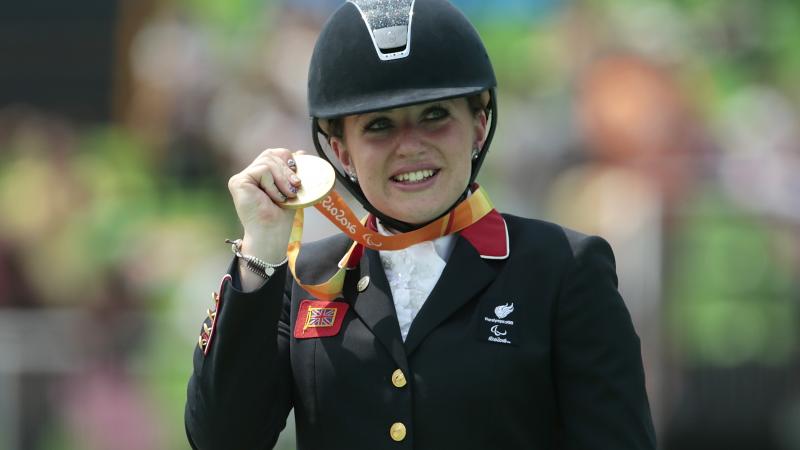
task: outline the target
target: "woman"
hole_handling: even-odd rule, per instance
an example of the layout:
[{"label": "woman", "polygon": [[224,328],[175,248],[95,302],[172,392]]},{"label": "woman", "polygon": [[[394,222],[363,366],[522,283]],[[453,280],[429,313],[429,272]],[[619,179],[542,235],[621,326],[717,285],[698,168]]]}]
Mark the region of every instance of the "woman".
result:
[{"label": "woman", "polygon": [[[295,274],[307,284],[323,282],[336,272],[340,261],[348,269],[335,300],[324,303],[289,274],[285,264],[293,213],[277,205],[294,196],[302,182],[294,175],[294,155],[286,149],[269,149],[228,183],[245,234],[207,320],[195,355],[186,408],[186,430],[194,449],[257,449],[273,447],[291,408],[295,410],[299,449],[655,449],[638,340],[616,286],[613,255],[606,242],[544,222],[503,215],[490,208],[452,233],[444,227],[438,237],[395,251],[377,251],[352,245],[344,234],[305,246]],[[385,236],[416,230],[433,221],[448,222],[484,195],[473,182],[490,143],[496,117],[495,77],[480,38],[461,13],[444,0],[352,0],[337,10],[322,30],[311,61],[308,96],[316,140],[325,134],[335,156],[339,179],[371,213],[367,224]],[[257,257],[262,264],[246,264]]]}]

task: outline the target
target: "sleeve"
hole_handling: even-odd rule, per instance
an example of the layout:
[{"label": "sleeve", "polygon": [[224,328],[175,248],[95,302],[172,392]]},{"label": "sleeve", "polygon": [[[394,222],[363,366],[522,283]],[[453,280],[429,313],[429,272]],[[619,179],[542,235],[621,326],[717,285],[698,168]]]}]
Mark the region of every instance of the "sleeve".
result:
[{"label": "sleeve", "polygon": [[560,417],[559,443],[561,448],[569,450],[645,450],[656,449],[655,436],[645,386],[640,344],[629,314],[618,291],[613,252],[606,241],[598,237],[583,237],[573,243],[573,262],[563,281],[555,312],[554,343],[554,367]]},{"label": "sleeve", "polygon": [[[266,449],[274,446],[280,432],[285,426],[287,416],[292,406],[292,380],[289,359],[289,296],[286,290],[286,266],[279,268],[267,282],[255,291],[243,293],[238,287],[238,266],[235,259],[221,285],[216,313],[211,313],[205,322],[199,344],[194,348],[193,373],[188,383],[185,417],[186,433],[192,448],[205,450],[222,449]],[[204,348],[203,336],[208,337]]]}]

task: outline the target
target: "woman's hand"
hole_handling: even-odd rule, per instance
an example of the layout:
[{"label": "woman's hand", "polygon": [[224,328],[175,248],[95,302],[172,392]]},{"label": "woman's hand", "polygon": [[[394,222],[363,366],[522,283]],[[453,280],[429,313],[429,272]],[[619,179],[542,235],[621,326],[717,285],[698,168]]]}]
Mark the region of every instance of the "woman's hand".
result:
[{"label": "woman's hand", "polygon": [[286,149],[272,148],[263,151],[252,163],[239,173],[231,177],[228,183],[238,217],[244,229],[242,252],[262,259],[270,263],[278,263],[284,259],[294,214],[293,210],[283,209],[277,204],[295,196],[301,180],[295,175],[295,165],[292,152]]}]

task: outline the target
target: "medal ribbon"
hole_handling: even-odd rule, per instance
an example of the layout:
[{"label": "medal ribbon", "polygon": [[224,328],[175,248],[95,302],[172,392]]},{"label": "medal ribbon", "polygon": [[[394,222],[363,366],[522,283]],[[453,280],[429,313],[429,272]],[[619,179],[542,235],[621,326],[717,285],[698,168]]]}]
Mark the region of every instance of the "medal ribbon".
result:
[{"label": "medal ribbon", "polygon": [[321,300],[331,300],[340,297],[348,264],[353,253],[359,245],[376,250],[400,250],[421,242],[434,239],[457,232],[475,223],[493,210],[493,206],[483,189],[477,186],[470,197],[463,201],[448,214],[421,228],[410,232],[386,236],[365,227],[366,219],[359,221],[342,197],[333,190],[320,202],[314,205],[324,216],[347,235],[354,242],[338,264],[339,270],[326,282],[314,285],[306,285],[298,278],[295,267],[300,250],[304,219],[304,214],[302,208],[296,211],[287,249],[288,264],[294,278],[303,289]]}]

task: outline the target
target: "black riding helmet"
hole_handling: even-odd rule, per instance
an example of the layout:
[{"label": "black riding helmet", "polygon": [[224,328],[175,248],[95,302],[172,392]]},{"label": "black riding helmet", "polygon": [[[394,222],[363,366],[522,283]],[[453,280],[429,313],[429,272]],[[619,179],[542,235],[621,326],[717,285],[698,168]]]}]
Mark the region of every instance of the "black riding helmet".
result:
[{"label": "black riding helmet", "polygon": [[[311,60],[308,79],[308,101],[312,124],[312,138],[319,155],[330,162],[319,141],[319,133],[328,137],[326,130],[319,125],[321,120],[439,100],[476,95],[486,91],[490,93],[486,111],[491,120],[485,142],[477,158],[472,161],[472,173],[469,185],[474,181],[493,137],[497,119],[496,80],[487,52],[476,30],[461,12],[446,0],[349,0],[330,17],[318,37]],[[345,173],[337,168],[337,178],[365,208],[387,225],[399,231],[410,231],[426,224],[409,224],[387,216],[370,204],[357,182],[351,181]],[[465,198],[469,186],[465,186],[464,194],[451,206],[445,214]]]}]

